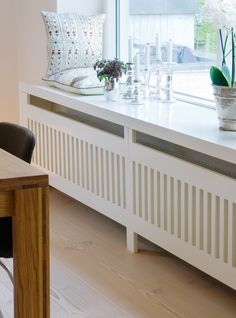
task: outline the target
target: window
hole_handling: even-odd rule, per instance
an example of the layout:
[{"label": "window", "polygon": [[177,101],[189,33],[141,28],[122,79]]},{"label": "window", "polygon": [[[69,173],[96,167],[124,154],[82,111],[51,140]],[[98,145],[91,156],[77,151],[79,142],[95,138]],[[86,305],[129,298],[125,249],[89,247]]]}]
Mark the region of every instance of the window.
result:
[{"label": "window", "polygon": [[174,82],[174,90],[181,93],[200,97],[206,99],[213,99],[209,75],[209,67],[216,63],[217,39],[216,32],[210,23],[204,22],[200,20],[198,15],[200,7],[204,2],[204,0],[116,0],[117,10],[118,25],[120,32],[118,35],[118,46],[120,49],[120,55],[122,59],[127,59],[127,50],[128,37],[131,36],[134,42],[134,51],[139,53],[141,57],[141,64],[144,63],[144,47],[149,42],[151,51],[151,68],[154,72],[157,61],[156,56],[155,37],[157,33],[161,37],[161,50],[162,60],[166,62],[167,56],[167,44],[170,39],[173,41]]}]

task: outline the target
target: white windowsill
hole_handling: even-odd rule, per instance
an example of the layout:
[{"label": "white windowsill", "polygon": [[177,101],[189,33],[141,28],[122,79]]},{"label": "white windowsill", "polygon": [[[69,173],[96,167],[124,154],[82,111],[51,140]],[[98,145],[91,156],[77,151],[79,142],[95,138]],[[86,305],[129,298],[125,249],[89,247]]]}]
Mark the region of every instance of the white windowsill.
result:
[{"label": "white windowsill", "polygon": [[34,95],[88,114],[128,127],[159,138],[215,157],[236,164],[236,132],[232,132],[219,130],[217,115],[215,110],[180,101],[170,104],[161,103],[155,100],[146,101],[144,105],[133,105],[128,101],[121,99],[117,102],[106,102],[104,96],[81,96],[65,92],[56,88],[52,88],[43,83],[31,84],[33,83],[21,83],[20,90],[29,94]]}]

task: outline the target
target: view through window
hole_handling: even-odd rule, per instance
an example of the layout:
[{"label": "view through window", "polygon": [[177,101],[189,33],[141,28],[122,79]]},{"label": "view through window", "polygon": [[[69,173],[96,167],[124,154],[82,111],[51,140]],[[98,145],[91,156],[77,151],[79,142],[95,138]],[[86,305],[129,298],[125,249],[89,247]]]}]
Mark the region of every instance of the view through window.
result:
[{"label": "view through window", "polygon": [[151,66],[153,70],[157,61],[155,39],[157,33],[159,35],[161,43],[161,56],[163,61],[167,61],[168,41],[171,39],[173,43],[173,62],[175,63],[174,84],[174,90],[183,93],[209,99],[212,99],[212,95],[209,74],[209,69],[211,65],[216,64],[216,56],[217,40],[216,31],[210,23],[200,19],[199,14],[200,6],[204,4],[204,0],[129,0],[129,34],[134,40],[134,45],[135,51],[140,53],[141,59],[141,63],[144,63],[145,55],[145,45],[150,42],[151,62]]}]

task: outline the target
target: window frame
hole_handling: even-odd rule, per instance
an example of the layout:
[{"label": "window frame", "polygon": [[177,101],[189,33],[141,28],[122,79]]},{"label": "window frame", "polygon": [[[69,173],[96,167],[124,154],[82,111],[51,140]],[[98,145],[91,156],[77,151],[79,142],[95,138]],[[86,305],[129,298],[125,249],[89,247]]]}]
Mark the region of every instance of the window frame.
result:
[{"label": "window frame", "polygon": [[[106,43],[105,47],[107,48],[105,56],[106,58],[110,58],[117,57],[124,61],[127,61],[128,55],[128,36],[127,29],[128,31],[129,7],[129,0],[105,0],[105,10],[107,15],[106,30],[107,31],[106,38]],[[187,101],[195,104],[212,108],[212,101],[204,98],[188,94],[188,91],[184,92],[176,92],[180,99],[184,100],[187,95]],[[221,64],[221,57],[220,42],[218,37],[217,42],[217,53],[216,51],[217,58],[216,63],[219,67]],[[126,40],[122,41],[123,34],[127,36]]]}]

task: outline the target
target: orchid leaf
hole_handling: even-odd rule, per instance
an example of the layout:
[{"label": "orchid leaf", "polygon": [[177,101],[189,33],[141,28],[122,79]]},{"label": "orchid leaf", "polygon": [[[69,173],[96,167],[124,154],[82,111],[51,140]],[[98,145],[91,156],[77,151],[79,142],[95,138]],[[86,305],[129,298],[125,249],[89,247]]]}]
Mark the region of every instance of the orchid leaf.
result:
[{"label": "orchid leaf", "polygon": [[226,86],[230,86],[225,76],[221,70],[215,66],[212,66],[210,70],[210,74],[211,80],[213,85]]},{"label": "orchid leaf", "polygon": [[228,83],[228,86],[230,86],[231,79],[230,72],[230,71],[226,64],[223,64],[221,70]]}]

